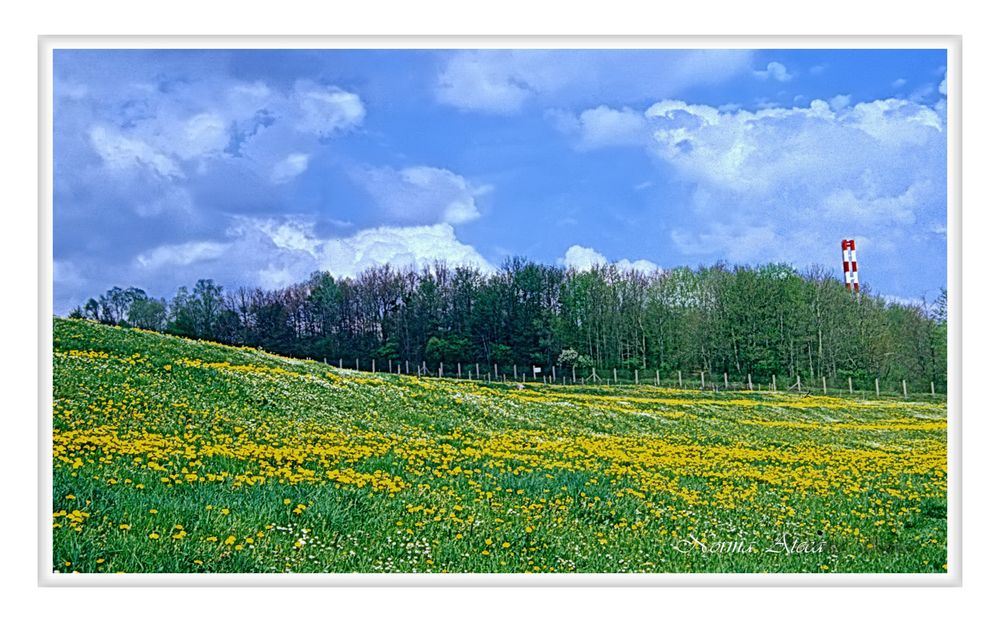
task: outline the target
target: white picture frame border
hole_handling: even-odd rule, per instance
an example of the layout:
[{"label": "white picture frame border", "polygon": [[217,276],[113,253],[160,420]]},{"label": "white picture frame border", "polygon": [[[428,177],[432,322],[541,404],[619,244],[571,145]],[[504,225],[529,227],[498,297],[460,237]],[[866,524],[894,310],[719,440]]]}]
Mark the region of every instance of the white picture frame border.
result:
[{"label": "white picture frame border", "polygon": [[[39,324],[38,345],[38,585],[43,586],[248,586],[252,587],[275,586],[531,586],[830,586],[853,587],[884,586],[958,586],[962,584],[961,407],[962,399],[961,282],[961,109],[962,38],[956,35],[814,36],[572,35],[339,35],[335,36],[157,35],[42,35],[38,37],[38,293]],[[75,49],[153,48],[174,49],[314,49],[461,49],[465,48],[718,49],[942,49],[947,51],[947,154],[948,367],[947,441],[948,445],[948,569],[946,573],[770,574],[273,574],[61,574],[51,572],[52,530],[52,305],[53,163],[53,50],[62,48]]]}]

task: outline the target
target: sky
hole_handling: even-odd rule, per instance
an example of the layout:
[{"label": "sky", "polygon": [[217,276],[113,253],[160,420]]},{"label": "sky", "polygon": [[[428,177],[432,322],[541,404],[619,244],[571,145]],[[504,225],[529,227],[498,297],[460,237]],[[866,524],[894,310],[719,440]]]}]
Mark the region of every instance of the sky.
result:
[{"label": "sky", "polygon": [[62,50],[54,51],[53,249],[54,311],[61,315],[115,285],[170,298],[178,287],[209,277],[228,289],[243,286],[280,287],[304,280],[317,269],[348,277],[375,265],[418,266],[438,260],[492,271],[511,255],[581,269],[603,262],[645,271],[685,266],[786,262],[802,270],[817,265],[840,277],[841,238],[856,239],[861,282],[891,299],[933,299],[946,282],[946,51],[935,50]]}]

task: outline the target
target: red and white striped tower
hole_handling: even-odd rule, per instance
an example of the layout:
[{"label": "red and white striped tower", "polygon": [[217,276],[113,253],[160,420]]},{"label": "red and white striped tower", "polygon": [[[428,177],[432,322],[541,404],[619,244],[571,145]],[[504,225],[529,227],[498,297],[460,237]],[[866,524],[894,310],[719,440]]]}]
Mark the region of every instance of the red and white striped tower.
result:
[{"label": "red and white striped tower", "polygon": [[853,239],[842,239],[842,249],[845,286],[849,289],[853,289],[856,293],[860,290],[855,242]]}]

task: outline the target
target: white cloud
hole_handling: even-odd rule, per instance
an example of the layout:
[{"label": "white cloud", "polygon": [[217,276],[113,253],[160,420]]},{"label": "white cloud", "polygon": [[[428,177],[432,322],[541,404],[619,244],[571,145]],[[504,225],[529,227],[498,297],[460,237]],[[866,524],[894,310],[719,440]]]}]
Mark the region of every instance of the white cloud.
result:
[{"label": "white cloud", "polygon": [[300,113],[296,123],[297,129],[323,136],[329,136],[338,131],[360,125],[365,115],[365,108],[359,96],[332,86],[321,86],[305,81],[301,81],[296,84],[294,96]]},{"label": "white cloud", "polygon": [[181,123],[174,134],[167,139],[171,149],[181,159],[192,159],[208,155],[221,153],[229,141],[229,136],[227,122],[220,114],[209,112],[197,114]]},{"label": "white cloud", "polygon": [[147,169],[163,177],[183,178],[184,174],[174,160],[167,155],[159,151],[140,139],[127,137],[103,127],[98,126],[91,129],[89,134],[91,143],[94,149],[109,168],[120,171],[126,171],[138,167]]},{"label": "white cloud", "polygon": [[148,253],[140,254],[136,260],[138,265],[143,268],[153,270],[172,267],[189,265],[219,258],[229,249],[229,244],[209,241],[197,241],[179,244],[158,246]]},{"label": "white cloud", "polygon": [[490,51],[460,51],[453,56],[438,77],[436,93],[439,101],[462,109],[504,114],[515,113],[540,85],[557,86],[560,80],[559,74],[551,74],[545,70],[544,52]]},{"label": "white cloud", "polygon": [[[698,182],[742,192],[769,193],[779,189],[808,184],[836,185],[846,177],[859,179],[866,167],[876,166],[903,169],[910,165],[901,162],[908,159],[904,146],[926,146],[943,142],[943,121],[933,109],[903,100],[890,99],[864,103],[834,111],[826,102],[816,100],[807,108],[779,108],[750,112],[721,113],[715,108],[672,101],[660,102],[647,110],[656,153],[682,174]],[[898,155],[896,163],[884,160]]]},{"label": "white cloud", "polygon": [[612,109],[604,106],[583,111],[579,117],[579,133],[580,139],[579,146],[583,149],[590,149],[611,146],[636,145],[645,143],[648,139],[648,135],[645,131],[646,124],[643,115],[626,107],[620,110]]},{"label": "white cloud", "polygon": [[[573,244],[566,252],[563,257],[558,260],[560,264],[579,271],[587,271],[594,267],[611,263],[606,257],[592,248]],[[649,274],[657,271],[661,268],[651,261],[643,259],[633,261],[626,259],[622,259],[612,264],[624,271],[636,271]]]},{"label": "white cloud", "polygon": [[292,180],[304,172],[308,167],[310,156],[304,153],[292,153],[272,167],[271,176],[271,181],[276,184],[282,184]]},{"label": "white cloud", "polygon": [[300,80],[288,91],[274,90],[262,82],[224,82],[188,82],[165,95],[153,84],[124,86],[112,93],[93,93],[93,100],[102,102],[101,112],[88,128],[91,145],[110,171],[147,170],[164,177],[181,178],[192,172],[205,173],[213,161],[228,160],[229,164],[247,168],[255,174],[274,183],[286,183],[305,170],[309,157],[321,147],[323,141],[363,124],[366,108],[358,95],[333,86]]},{"label": "white cloud", "polygon": [[898,78],[892,82],[891,86],[895,89],[899,89],[907,84],[907,80],[904,78]]},{"label": "white cloud", "polygon": [[470,266],[489,272],[495,268],[471,246],[458,241],[451,225],[443,223],[430,226],[404,227],[382,227],[360,231],[352,236],[346,238],[327,240],[320,250],[320,266],[335,275],[346,276],[356,274],[365,269],[385,264],[401,267],[429,265],[437,261],[444,261],[453,266]]},{"label": "white cloud", "polygon": [[833,111],[839,111],[849,106],[852,98],[850,94],[839,94],[830,99],[829,104]]},{"label": "white cloud", "polygon": [[[672,50],[666,51],[628,50],[462,50],[449,53],[437,77],[435,93],[439,102],[464,110],[500,114],[516,114],[528,101],[536,100],[553,107],[597,102],[614,95],[617,100],[657,99],[673,95],[692,85],[719,83],[747,70],[753,53],[747,50]],[[650,55],[658,55],[657,62],[650,62]],[[630,71],[622,72],[621,66],[630,66]]]},{"label": "white cloud", "polygon": [[[842,236],[865,240],[865,261],[882,263],[886,272],[904,273],[912,267],[896,264],[904,261],[899,250],[915,243],[940,243],[941,236],[933,233],[934,223],[939,223],[946,204],[946,139],[944,111],[908,100],[890,99],[851,104],[846,95],[829,102],[816,100],[806,107],[775,107],[757,111],[724,109],[668,99],[649,106],[644,115],[645,141],[635,140],[666,167],[671,179],[692,188],[688,205],[669,205],[667,217],[674,222],[670,235],[675,246],[683,253],[709,261],[720,259],[754,263],[778,259],[802,266],[818,263],[828,265]],[[603,260],[589,249],[577,250],[567,259],[583,263]],[[583,125],[577,117],[575,130],[582,141]]]},{"label": "white cloud", "polygon": [[356,171],[355,176],[364,186],[374,199],[379,208],[394,222],[412,224],[448,223],[461,224],[478,218],[480,214],[476,199],[490,192],[492,188],[488,185],[476,186],[460,175],[446,169],[424,166],[416,166],[400,169],[384,168],[373,168]]},{"label": "white cloud", "polygon": [[768,63],[765,69],[761,70],[756,70],[752,73],[755,77],[762,80],[773,79],[780,82],[785,82],[790,81],[793,77],[782,63],[772,61]]},{"label": "white cloud", "polygon": [[[317,234],[314,221],[305,217],[265,218],[237,217],[227,231],[225,241],[202,241],[160,246],[138,256],[134,262],[135,278],[139,283],[149,281],[187,283],[209,275],[232,286],[251,285],[269,288],[281,287],[306,280],[313,271],[326,270],[337,276],[354,276],[367,269],[387,264],[397,268],[422,267],[442,260],[451,266],[471,266],[489,273],[495,269],[474,247],[458,240],[451,225],[444,223],[428,226],[370,228],[342,237],[325,237]],[[70,275],[70,271],[62,270],[61,274]]]},{"label": "white cloud", "polygon": [[946,75],[939,84],[938,89],[939,94],[943,96],[947,96],[947,77]]}]

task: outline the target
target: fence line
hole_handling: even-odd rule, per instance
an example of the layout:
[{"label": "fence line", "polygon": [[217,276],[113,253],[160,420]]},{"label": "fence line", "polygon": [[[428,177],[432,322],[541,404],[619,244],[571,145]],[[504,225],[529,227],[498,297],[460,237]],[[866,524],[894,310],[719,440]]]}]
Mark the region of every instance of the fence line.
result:
[{"label": "fence line", "polygon": [[[756,377],[752,372],[746,375],[745,382],[730,378],[728,371],[716,375],[706,370],[676,371],[676,381],[661,380],[661,369],[630,369],[634,373],[619,375],[619,368],[601,369],[589,367],[590,373],[577,373],[577,366],[565,366],[513,365],[505,366],[495,363],[486,366],[493,371],[481,374],[480,363],[439,363],[432,373],[425,360],[416,365],[411,373],[410,361],[370,359],[372,373],[386,373],[493,382],[508,382],[508,370],[510,381],[522,383],[532,382],[540,384],[592,386],[603,385],[661,386],[681,389],[711,391],[761,391],[832,395],[858,395],[862,397],[877,397],[887,396],[907,398],[920,396],[945,399],[946,393],[932,381],[925,387],[916,386],[905,379],[888,383],[880,377],[859,384],[851,374],[835,378],[826,376],[812,377],[805,383],[800,373],[792,377],[780,377],[776,374],[761,375]],[[338,359],[335,364],[324,357],[323,363],[345,369],[343,359]],[[355,359],[354,370],[361,370],[361,359]]]}]

